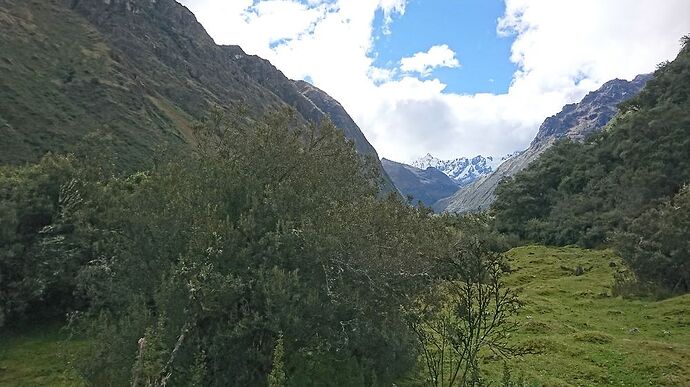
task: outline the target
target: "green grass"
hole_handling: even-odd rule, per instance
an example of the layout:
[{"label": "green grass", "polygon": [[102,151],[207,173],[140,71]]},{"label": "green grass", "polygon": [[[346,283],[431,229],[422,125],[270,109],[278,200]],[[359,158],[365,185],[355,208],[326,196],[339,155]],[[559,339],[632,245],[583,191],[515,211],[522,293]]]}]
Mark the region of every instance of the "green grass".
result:
[{"label": "green grass", "polygon": [[79,351],[84,347],[85,342],[81,340],[72,340],[66,341],[68,335],[56,325],[49,325],[16,334],[4,333],[0,334],[0,386],[80,386],[84,384],[71,365]]},{"label": "green grass", "polygon": [[[513,272],[505,281],[511,286],[520,290],[525,306],[519,317],[521,328],[514,336],[516,342],[530,345],[540,353],[514,359],[509,362],[513,375],[524,374],[526,380],[537,385],[562,386],[625,385],[629,386],[650,385],[690,386],[690,294],[660,301],[653,300],[627,299],[610,296],[614,271],[621,266],[620,259],[608,251],[594,251],[575,248],[551,248],[540,246],[527,246],[511,250],[508,254]],[[502,362],[486,357],[483,364],[493,379],[500,380]],[[577,265],[589,270],[579,277],[573,274]]]}]

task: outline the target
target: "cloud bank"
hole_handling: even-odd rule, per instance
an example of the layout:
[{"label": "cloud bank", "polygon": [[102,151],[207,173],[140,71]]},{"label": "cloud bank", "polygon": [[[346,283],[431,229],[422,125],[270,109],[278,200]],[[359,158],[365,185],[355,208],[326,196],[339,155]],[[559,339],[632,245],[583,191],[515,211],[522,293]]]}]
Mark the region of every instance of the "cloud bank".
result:
[{"label": "cloud bank", "polygon": [[[352,116],[382,157],[402,161],[409,161],[428,152],[443,158],[477,155],[502,155],[527,146],[545,117],[557,113],[565,103],[575,102],[611,78],[630,79],[638,74],[652,71],[659,62],[673,59],[680,48],[679,38],[690,32],[690,2],[686,0],[561,0],[506,0],[505,14],[497,22],[497,34],[513,37],[510,60],[518,67],[507,94],[457,94],[444,91],[447,85],[433,76],[433,70],[440,67],[458,68],[462,59],[462,47],[455,47],[457,54],[442,42],[410,57],[401,58],[397,67],[381,68],[374,65],[374,42],[378,33],[391,33],[391,22],[405,14],[406,0],[231,0],[181,0],[197,17],[218,44],[239,44],[246,52],[266,58],[292,79],[308,79],[340,101]],[[379,12],[384,22],[382,30],[376,32],[374,20]]]}]

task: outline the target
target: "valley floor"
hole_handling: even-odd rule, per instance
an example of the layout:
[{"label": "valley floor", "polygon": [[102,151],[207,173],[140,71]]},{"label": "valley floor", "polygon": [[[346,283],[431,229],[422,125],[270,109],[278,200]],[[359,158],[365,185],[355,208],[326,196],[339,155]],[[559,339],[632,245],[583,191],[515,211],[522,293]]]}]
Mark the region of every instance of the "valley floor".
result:
[{"label": "valley floor", "polygon": [[[508,253],[513,271],[507,282],[510,286],[521,289],[521,299],[526,303],[520,315],[521,327],[514,340],[529,344],[539,353],[510,361],[514,376],[522,372],[526,380],[540,385],[557,386],[575,385],[580,386],[606,385],[627,386],[658,385],[690,386],[690,294],[660,301],[624,299],[610,295],[614,272],[621,268],[620,259],[608,251],[594,251],[575,248],[549,248],[541,246],[528,246],[514,249]],[[497,378],[503,365],[486,364]],[[578,265],[587,271],[578,277],[573,273]]]},{"label": "valley floor", "polygon": [[[516,342],[528,344],[538,353],[509,361],[513,376],[523,375],[530,385],[571,386],[615,385],[620,386],[663,385],[690,386],[690,294],[661,301],[624,299],[610,296],[614,272],[621,267],[620,260],[609,251],[593,251],[574,248],[552,248],[540,246],[527,246],[514,249],[508,253],[513,271],[507,281],[510,286],[520,289],[525,306],[520,316],[521,326],[515,337]],[[85,345],[83,341],[64,341],[66,337],[58,327],[50,326],[17,335],[0,334],[0,386],[40,386],[81,385],[80,379],[70,365],[76,352]],[[501,376],[502,362],[486,357],[482,363],[497,386]],[[586,272],[578,277],[574,270],[580,265]]]},{"label": "valley floor", "polygon": [[84,347],[85,342],[80,340],[67,340],[68,334],[58,325],[44,325],[19,334],[0,333],[0,386],[80,386],[84,384],[72,366],[75,357],[79,350]]}]

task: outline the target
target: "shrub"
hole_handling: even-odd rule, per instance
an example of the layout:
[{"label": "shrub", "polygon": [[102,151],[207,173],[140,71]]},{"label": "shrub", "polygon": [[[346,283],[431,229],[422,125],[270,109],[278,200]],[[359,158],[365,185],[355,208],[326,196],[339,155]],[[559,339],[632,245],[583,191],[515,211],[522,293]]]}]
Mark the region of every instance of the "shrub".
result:
[{"label": "shrub", "polygon": [[60,216],[64,198],[62,189],[73,177],[75,172],[74,159],[67,157],[48,155],[35,165],[16,167],[0,167],[0,252],[0,329],[4,325],[17,325],[23,322],[28,315],[36,319],[53,317],[62,314],[72,306],[72,293],[75,286],[74,278],[80,265],[70,254],[56,254],[51,250],[52,242],[60,239],[64,240],[71,230],[68,224],[58,228],[55,224]]},{"label": "shrub", "polygon": [[654,283],[672,292],[686,292],[690,290],[690,257],[688,253],[690,249],[690,187],[686,186],[672,199],[658,207],[649,210],[630,222],[625,229],[618,234],[615,240],[616,249],[628,266],[634,271],[635,279],[641,283]]}]

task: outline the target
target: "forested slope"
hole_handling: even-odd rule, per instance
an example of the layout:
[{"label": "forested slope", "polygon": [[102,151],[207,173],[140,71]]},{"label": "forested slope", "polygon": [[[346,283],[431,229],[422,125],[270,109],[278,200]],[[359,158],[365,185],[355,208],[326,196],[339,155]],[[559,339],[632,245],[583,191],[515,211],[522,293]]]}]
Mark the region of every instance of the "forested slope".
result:
[{"label": "forested slope", "polygon": [[567,244],[576,243],[587,246],[595,246],[606,242],[613,231],[623,226],[625,221],[636,217],[673,196],[690,180],[690,49],[685,38],[684,48],[673,62],[662,65],[638,96],[620,105],[620,113],[603,132],[593,135],[584,144],[565,140],[545,152],[523,172],[498,187],[496,201],[493,207],[498,229],[505,232],[518,234],[522,237],[551,244]]}]

